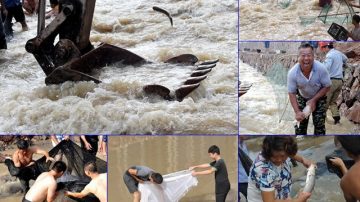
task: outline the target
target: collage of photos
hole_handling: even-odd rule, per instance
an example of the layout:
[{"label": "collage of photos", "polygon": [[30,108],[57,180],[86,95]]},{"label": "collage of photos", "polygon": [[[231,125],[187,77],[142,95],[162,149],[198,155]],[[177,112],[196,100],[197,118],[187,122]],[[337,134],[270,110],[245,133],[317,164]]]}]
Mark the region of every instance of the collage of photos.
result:
[{"label": "collage of photos", "polygon": [[360,0],[177,0],[157,1],[135,0],[0,0],[0,168],[0,202],[357,202],[360,198]]}]

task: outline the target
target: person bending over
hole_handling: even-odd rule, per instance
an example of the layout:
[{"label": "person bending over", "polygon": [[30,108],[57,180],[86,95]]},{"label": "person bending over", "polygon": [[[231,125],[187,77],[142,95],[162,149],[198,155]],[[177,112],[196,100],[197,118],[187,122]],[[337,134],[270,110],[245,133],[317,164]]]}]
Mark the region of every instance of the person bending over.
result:
[{"label": "person bending over", "polygon": [[144,183],[142,182],[148,181],[156,184],[160,184],[163,182],[163,178],[161,174],[155,172],[155,171],[148,167],[144,166],[131,166],[125,173],[123,177],[124,182],[127,187],[129,191],[133,196],[133,201],[136,202],[140,202],[141,198],[141,194],[138,188],[139,183]]}]

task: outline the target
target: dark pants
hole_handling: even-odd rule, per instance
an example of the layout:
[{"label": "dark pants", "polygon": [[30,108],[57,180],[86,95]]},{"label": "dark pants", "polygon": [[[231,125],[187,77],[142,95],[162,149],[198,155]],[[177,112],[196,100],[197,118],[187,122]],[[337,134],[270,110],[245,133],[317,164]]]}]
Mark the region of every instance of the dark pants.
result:
[{"label": "dark pants", "polygon": [[0,49],[7,49],[7,45],[5,35],[3,23],[1,15],[0,16]]},{"label": "dark pants", "polygon": [[[313,122],[314,126],[314,135],[325,135],[326,131],[325,127],[326,109],[327,111],[326,104],[326,96],[324,96],[317,101],[315,110],[312,113]],[[307,135],[307,131],[309,119],[304,119],[301,123],[300,121],[299,127],[295,126],[295,134],[298,135]],[[297,101],[299,105],[299,109],[302,110],[304,109],[308,100],[299,95],[297,95]]]},{"label": "dark pants", "polygon": [[91,137],[90,135],[85,137],[87,141],[91,146],[92,148],[91,150],[87,150],[85,146],[85,144],[81,139],[81,146],[83,153],[84,158],[84,162],[86,163],[91,161],[96,162],[96,156],[98,149],[98,137],[96,136]]},{"label": "dark pants", "polygon": [[9,159],[5,159],[5,164],[8,168],[10,174],[19,178],[23,191],[26,192],[30,189],[29,182],[31,180],[36,180],[36,179],[41,173],[41,172],[36,163],[32,165],[27,167],[19,168],[15,166],[13,161]]},{"label": "dark pants", "polygon": [[[239,192],[243,194],[247,200],[247,193],[248,183],[238,183],[238,186]],[[239,193],[239,197],[238,199],[240,202],[240,195]]]},{"label": "dark pants", "polygon": [[230,190],[230,183],[229,181],[225,181],[223,182],[216,182],[215,188],[216,198],[216,202],[225,202],[226,197],[228,193]]},{"label": "dark pants", "polygon": [[6,36],[11,38],[12,36],[13,38],[12,20],[14,17],[17,23],[18,22],[25,22],[25,17],[24,13],[22,9],[22,5],[20,3],[20,5],[13,7],[9,8],[5,8],[7,9],[8,13],[4,20],[4,31]]}]

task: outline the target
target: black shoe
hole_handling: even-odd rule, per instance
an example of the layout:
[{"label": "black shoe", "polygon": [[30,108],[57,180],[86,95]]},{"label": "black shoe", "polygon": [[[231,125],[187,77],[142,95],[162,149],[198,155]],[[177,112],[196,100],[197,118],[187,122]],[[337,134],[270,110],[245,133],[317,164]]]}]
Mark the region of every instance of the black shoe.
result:
[{"label": "black shoe", "polygon": [[340,116],[334,116],[333,118],[334,120],[334,124],[340,124]]}]

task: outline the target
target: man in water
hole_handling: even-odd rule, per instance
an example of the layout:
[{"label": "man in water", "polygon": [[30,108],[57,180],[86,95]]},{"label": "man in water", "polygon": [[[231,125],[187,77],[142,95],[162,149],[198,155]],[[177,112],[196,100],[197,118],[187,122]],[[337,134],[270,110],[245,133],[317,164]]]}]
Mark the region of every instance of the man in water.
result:
[{"label": "man in water", "polygon": [[33,159],[33,154],[40,154],[45,156],[46,158],[46,162],[50,161],[54,161],[54,159],[53,158],[49,156],[49,153],[37,147],[29,147],[29,143],[27,141],[23,140],[18,140],[17,145],[18,149],[14,152],[12,160],[10,159],[6,159],[5,162],[11,175],[19,177],[21,183],[25,192],[29,189],[29,182],[31,179],[35,180],[41,173],[42,172],[38,166]]},{"label": "man in water", "polygon": [[295,118],[300,124],[299,126],[295,126],[295,135],[306,135],[309,120],[302,111],[308,104],[312,112],[314,128],[314,135],[324,135],[326,132],[325,126],[326,110],[326,93],[330,90],[331,82],[329,74],[323,64],[318,61],[314,61],[314,48],[308,43],[302,43],[299,48],[299,62],[290,69],[288,73],[287,83],[289,99],[295,114]]},{"label": "man in water", "polygon": [[194,171],[192,173],[193,176],[202,175],[206,175],[211,174],[215,172],[215,184],[216,202],[225,202],[226,197],[230,189],[230,183],[228,178],[228,174],[225,162],[221,157],[220,154],[220,150],[218,146],[214,145],[213,145],[208,149],[209,157],[214,160],[213,162],[199,165],[190,167],[189,170],[193,170],[197,168],[210,168],[210,169],[203,171],[198,172]]},{"label": "man in water", "polygon": [[6,12],[6,16],[4,20],[4,27],[6,36],[8,39],[9,40],[13,37],[12,20],[14,17],[16,21],[16,22],[20,22],[22,27],[23,32],[28,30],[28,27],[25,20],[25,17],[20,0],[3,0],[4,2],[4,8],[3,13],[5,14]]},{"label": "man in water", "polygon": [[48,202],[52,202],[55,200],[56,196],[56,192],[57,184],[56,179],[62,176],[66,169],[66,165],[65,163],[61,161],[56,161],[58,162],[55,162],[52,168],[49,172],[44,172],[37,178],[35,182],[26,194],[23,199],[22,202],[42,202],[46,200]]},{"label": "man in water", "polygon": [[139,183],[144,183],[142,182],[148,181],[156,184],[160,184],[163,182],[163,178],[161,174],[155,172],[155,171],[148,167],[144,166],[131,166],[125,173],[123,177],[124,182],[127,187],[129,191],[133,196],[133,202],[140,202],[141,198],[141,194],[138,188]]},{"label": "man in water", "polygon": [[341,178],[340,185],[344,195],[346,202],[355,202],[360,200],[360,180],[359,182],[360,174],[360,151],[359,147],[360,141],[360,136],[356,135],[351,135],[347,136],[337,136],[337,139],[345,150],[348,156],[354,160],[355,164],[348,170],[344,163],[341,159],[336,157],[330,160],[334,165],[338,166],[343,174],[343,177]]},{"label": "man in water", "polygon": [[338,107],[336,102],[339,95],[340,94],[343,83],[343,67],[346,62],[348,58],[342,53],[334,48],[334,46],[332,42],[326,42],[321,44],[321,50],[326,53],[326,58],[324,62],[323,63],[327,70],[328,70],[331,80],[332,85],[331,86],[330,90],[327,94],[327,110],[329,107],[332,114],[332,116],[335,124],[340,123],[340,115]]},{"label": "man in water", "polygon": [[77,198],[82,198],[91,193],[95,195],[100,201],[101,202],[107,202],[107,173],[98,174],[97,166],[95,162],[87,162],[89,163],[85,164],[84,169],[86,175],[91,178],[91,180],[89,184],[85,186],[85,187],[80,193],[70,192],[65,192],[65,195],[70,196]]}]

